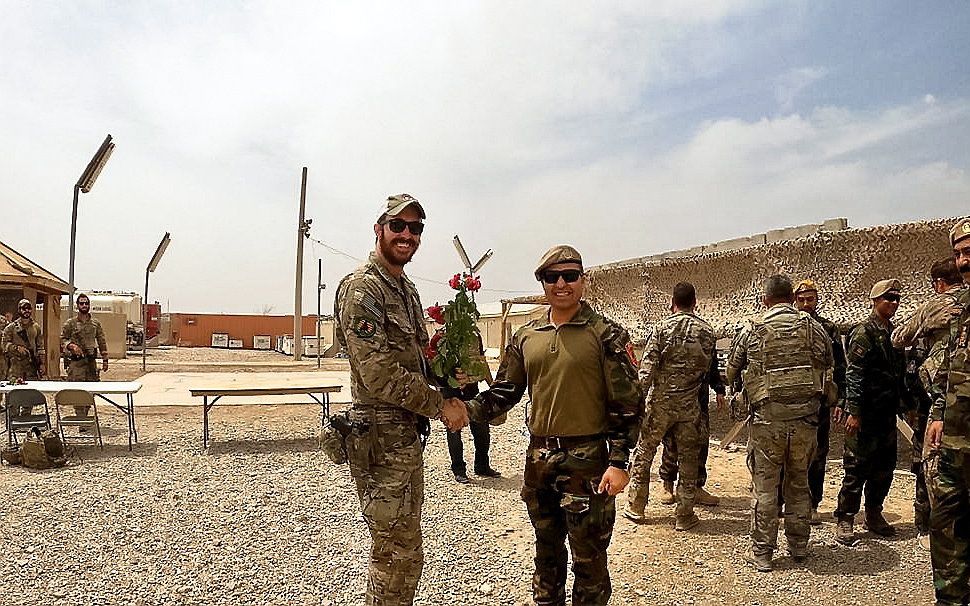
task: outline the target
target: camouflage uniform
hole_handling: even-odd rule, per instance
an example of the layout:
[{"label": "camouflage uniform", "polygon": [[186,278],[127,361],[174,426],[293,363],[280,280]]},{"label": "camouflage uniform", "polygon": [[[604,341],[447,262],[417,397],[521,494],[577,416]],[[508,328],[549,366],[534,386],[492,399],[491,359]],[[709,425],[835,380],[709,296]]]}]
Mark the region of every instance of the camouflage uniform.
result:
[{"label": "camouflage uniform", "polygon": [[909,409],[909,398],[903,382],[905,367],[903,353],[893,347],[891,341],[892,325],[873,313],[866,321],[854,328],[849,337],[847,357],[845,412],[858,418],[861,424],[856,435],[846,435],[843,458],[844,477],[835,514],[836,519],[852,521],[859,510],[864,490],[867,515],[881,514],[884,501],[889,492],[897,459],[896,415]]},{"label": "camouflage uniform", "polygon": [[[100,380],[98,361],[98,353],[107,360],[107,346],[103,329],[99,321],[88,313],[86,318],[77,317],[68,319],[63,325],[60,338],[61,350],[68,359],[67,380],[81,382],[96,382]],[[90,406],[74,406],[76,414],[83,417],[88,416],[90,410]],[[79,346],[83,354],[77,355],[68,350],[70,343]]]},{"label": "camouflage uniform", "polygon": [[[23,319],[19,317],[4,327],[0,348],[7,356],[9,365],[7,379],[13,381],[18,379],[33,380],[40,379],[38,366],[31,360],[31,356],[41,364],[45,358],[46,350],[40,325],[31,319],[27,324]],[[32,354],[21,353],[17,347],[26,347]],[[26,340],[21,336],[21,332],[26,334]]]},{"label": "camouflage uniform", "polygon": [[[914,521],[920,532],[927,532],[929,527],[930,502],[924,471],[924,437],[932,401],[930,394],[939,369],[942,363],[948,339],[952,308],[966,289],[963,285],[954,285],[917,308],[913,315],[892,332],[892,345],[899,349],[912,348],[907,357],[907,379],[916,378],[907,382],[907,386],[917,404],[918,419],[914,431],[911,471],[916,475],[916,486],[914,504]],[[917,367],[912,370],[910,362]]]},{"label": "camouflage uniform", "polygon": [[750,404],[753,416],[748,445],[747,461],[753,484],[751,533],[753,554],[769,558],[777,547],[779,483],[785,499],[785,532],[791,553],[796,556],[805,556],[810,532],[810,493],[808,487],[808,469],[816,447],[818,413],[823,403],[834,404],[833,361],[831,339],[822,326],[807,314],[796,310],[790,303],[773,305],[736,340],[728,359],[727,378],[731,385],[742,375],[744,393]]},{"label": "camouflage uniform", "polygon": [[373,540],[365,601],[369,605],[404,605],[412,603],[424,562],[420,522],[423,499],[423,447],[418,427],[428,417],[438,417],[443,407],[443,397],[429,386],[422,351],[429,339],[423,324],[423,313],[416,287],[406,276],[396,279],[381,265],[375,253],[371,253],[369,261],[342,280],[337,290],[334,313],[337,341],[349,352],[353,407],[350,415],[356,427],[346,440],[350,470],[355,482],[363,515]]},{"label": "camouflage uniform", "polygon": [[[8,376],[8,369],[7,356],[4,350],[0,346],[0,380],[6,381]],[[0,341],[2,339],[3,332],[8,322],[4,314],[0,313]]]},{"label": "camouflage uniform", "polygon": [[939,456],[936,479],[930,487],[933,493],[933,505],[930,516],[931,553],[937,604],[967,604],[970,599],[970,500],[970,292],[962,290],[957,302],[964,309],[959,317],[950,323],[949,335],[937,378],[933,386],[934,403],[930,413],[930,421],[943,421],[943,437]]},{"label": "camouflage uniform", "polygon": [[647,417],[642,429],[631,467],[631,480],[628,496],[630,510],[641,514],[649,496],[650,469],[657,449],[668,432],[672,433],[676,442],[680,477],[677,488],[676,518],[683,521],[693,518],[693,512],[701,437],[698,432],[700,409],[698,398],[699,390],[709,370],[715,347],[715,335],[710,325],[694,313],[681,311],[673,314],[658,324],[648,341],[639,372],[642,389],[650,391]]},{"label": "camouflage uniform", "polygon": [[511,409],[528,387],[532,401],[528,423],[532,436],[527,451],[521,496],[526,505],[536,534],[535,572],[533,578],[533,594],[537,606],[566,604],[567,553],[565,542],[568,536],[575,578],[572,599],[574,605],[607,605],[612,591],[607,565],[607,552],[615,519],[615,497],[595,491],[608,465],[625,469],[643,414],[643,399],[637,379],[632,347],[627,332],[583,303],[573,319],[557,327],[546,318],[533,320],[518,330],[507,347],[493,386],[468,404],[470,420],[485,422]]},{"label": "camouflage uniform", "polygon": [[[812,508],[817,509],[823,498],[823,490],[827,460],[829,449],[831,422],[830,417],[831,411],[827,402],[823,402],[818,415],[817,446],[808,471],[808,481],[811,498]],[[837,389],[837,402],[841,402],[844,397],[845,388],[846,359],[840,330],[835,323],[812,312],[812,317],[820,324],[831,339],[834,364],[833,380]]]},{"label": "camouflage uniform", "polygon": [[[706,484],[707,476],[707,461],[709,453],[710,423],[710,390],[714,390],[716,394],[724,396],[726,392],[719,370],[716,351],[711,357],[710,369],[699,389],[698,399],[700,412],[697,425],[699,448],[697,460],[697,488],[701,488]],[[679,472],[678,462],[679,454],[676,440],[672,431],[668,431],[662,442],[663,447],[661,463],[658,474],[663,481],[672,483],[678,478]]]}]

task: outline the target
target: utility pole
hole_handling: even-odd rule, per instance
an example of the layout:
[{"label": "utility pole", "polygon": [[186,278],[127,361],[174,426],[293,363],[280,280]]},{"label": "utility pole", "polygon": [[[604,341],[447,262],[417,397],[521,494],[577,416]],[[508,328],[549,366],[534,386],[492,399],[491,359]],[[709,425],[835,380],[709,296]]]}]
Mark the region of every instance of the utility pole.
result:
[{"label": "utility pole", "polygon": [[322,258],[318,258],[318,263],[317,303],[316,332],[317,370],[321,368],[321,298],[325,286],[322,282]]},{"label": "utility pole", "polygon": [[303,253],[304,239],[308,233],[309,225],[305,220],[305,210],[307,175],[307,167],[303,167],[301,189],[299,214],[297,238],[295,291],[293,356],[295,361],[301,360],[303,352],[302,335],[302,292],[303,270]]}]

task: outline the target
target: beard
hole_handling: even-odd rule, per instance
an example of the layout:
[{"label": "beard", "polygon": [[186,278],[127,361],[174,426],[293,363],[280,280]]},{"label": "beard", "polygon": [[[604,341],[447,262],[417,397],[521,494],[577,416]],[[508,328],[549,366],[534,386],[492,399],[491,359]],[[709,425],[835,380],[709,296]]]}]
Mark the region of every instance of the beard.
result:
[{"label": "beard", "polygon": [[[382,255],[388,262],[398,267],[402,267],[411,260],[419,245],[418,241],[412,237],[396,236],[387,239],[382,232],[379,237],[379,244]],[[400,251],[395,245],[399,243],[409,243],[413,246],[407,251]]]},{"label": "beard", "polygon": [[964,262],[959,264],[957,268],[960,273],[966,277],[970,272],[970,262]]}]

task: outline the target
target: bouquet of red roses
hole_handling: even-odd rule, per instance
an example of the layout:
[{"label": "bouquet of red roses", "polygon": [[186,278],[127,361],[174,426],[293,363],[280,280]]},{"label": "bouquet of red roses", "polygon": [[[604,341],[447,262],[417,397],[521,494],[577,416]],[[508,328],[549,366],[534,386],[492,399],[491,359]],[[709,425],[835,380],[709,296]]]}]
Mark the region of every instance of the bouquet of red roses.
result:
[{"label": "bouquet of red roses", "polygon": [[480,316],[473,298],[473,293],[481,288],[480,278],[467,274],[455,274],[448,283],[457,292],[454,299],[443,306],[437,304],[426,309],[429,316],[442,327],[435,332],[424,352],[435,376],[455,389],[461,386],[455,376],[459,368],[472,380],[484,378],[487,372],[487,367],[481,352],[481,336],[476,322]]}]

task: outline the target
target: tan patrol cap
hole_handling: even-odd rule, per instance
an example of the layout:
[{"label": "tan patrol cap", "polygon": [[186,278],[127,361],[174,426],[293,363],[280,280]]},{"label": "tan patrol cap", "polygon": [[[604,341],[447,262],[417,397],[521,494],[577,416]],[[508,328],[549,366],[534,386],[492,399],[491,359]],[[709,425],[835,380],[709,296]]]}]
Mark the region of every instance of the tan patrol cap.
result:
[{"label": "tan patrol cap", "polygon": [[816,284],[812,279],[806,279],[799,282],[796,286],[794,290],[794,294],[798,294],[802,292],[817,292],[818,290]]},{"label": "tan patrol cap", "polygon": [[404,193],[388,197],[386,201],[381,204],[377,220],[379,221],[383,216],[395,216],[400,213],[407,207],[412,205],[416,207],[420,215],[421,219],[426,219],[426,214],[420,202],[409,194]]},{"label": "tan patrol cap", "polygon": [[542,257],[534,274],[537,280],[542,280],[541,275],[544,270],[549,267],[561,263],[578,263],[582,268],[582,258],[579,252],[573,247],[566,245],[558,245],[549,249]]},{"label": "tan patrol cap", "polygon": [[23,298],[18,302],[17,307],[18,309],[24,306],[25,305],[29,306],[33,307],[31,303],[28,299],[24,298]]},{"label": "tan patrol cap", "polygon": [[955,224],[954,224],[949,233],[951,247],[954,246],[959,242],[970,237],[970,219],[965,218],[960,220]]},{"label": "tan patrol cap", "polygon": [[902,290],[902,283],[897,279],[886,279],[878,282],[873,286],[870,292],[870,299],[874,300],[891,291],[898,291]]}]

